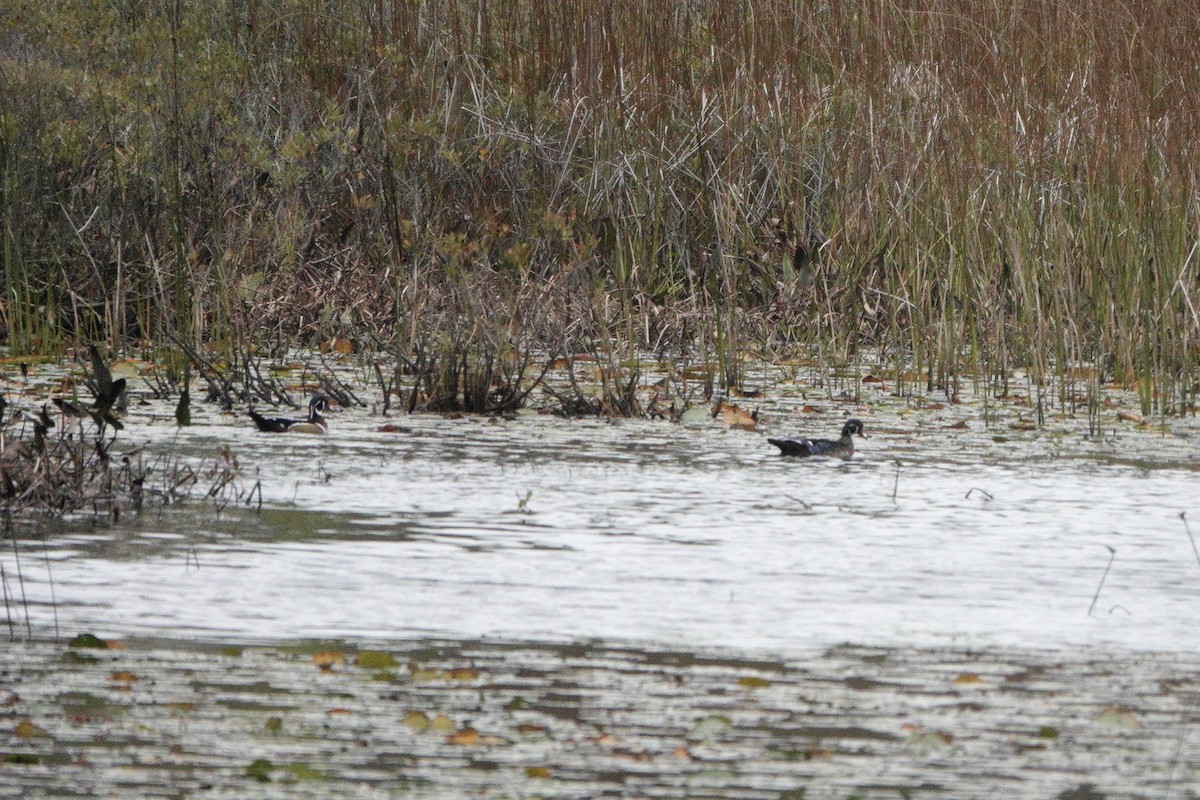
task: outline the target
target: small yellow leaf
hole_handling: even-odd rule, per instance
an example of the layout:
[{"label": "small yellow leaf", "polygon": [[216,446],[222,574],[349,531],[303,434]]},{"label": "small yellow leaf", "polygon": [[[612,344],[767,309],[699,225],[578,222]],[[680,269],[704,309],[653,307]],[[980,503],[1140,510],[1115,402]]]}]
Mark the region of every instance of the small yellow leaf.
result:
[{"label": "small yellow leaf", "polygon": [[414,710],[408,712],[402,720],[402,724],[417,731],[424,731],[430,727],[430,721],[427,715],[420,711]]},{"label": "small yellow leaf", "polygon": [[127,379],[133,379],[139,377],[143,372],[147,372],[153,370],[153,365],[144,361],[133,359],[125,359],[113,362],[109,366],[111,374],[114,378],[118,378],[123,377]]},{"label": "small yellow leaf", "polygon": [[737,685],[743,688],[755,689],[768,687],[772,684],[768,680],[755,676],[743,676],[737,679]]},{"label": "small yellow leaf", "polygon": [[743,430],[754,430],[757,425],[757,420],[755,415],[748,411],[734,404],[722,404],[720,407],[721,420],[734,429]]},{"label": "small yellow leaf", "polygon": [[397,660],[389,653],[382,651],[373,651],[369,650],[360,652],[357,656],[355,660],[357,666],[367,669],[389,669],[398,666]]},{"label": "small yellow leaf", "polygon": [[590,377],[592,380],[604,382],[611,382],[616,380],[618,376],[617,370],[609,366],[598,365],[592,368]]},{"label": "small yellow leaf", "polygon": [[536,779],[550,779],[550,770],[545,766],[532,767],[526,767],[524,771],[527,778]]},{"label": "small yellow leaf", "polygon": [[453,731],[455,727],[453,722],[450,718],[443,714],[437,714],[430,722],[430,728],[437,731],[442,732]]},{"label": "small yellow leaf", "polygon": [[37,726],[29,720],[22,720],[15,728],[14,732],[17,737],[22,738],[29,738],[47,736],[46,731]]},{"label": "small yellow leaf", "polygon": [[970,672],[965,672],[956,677],[953,682],[956,686],[970,686],[982,684],[982,680],[978,674]]},{"label": "small yellow leaf", "polygon": [[1140,728],[1141,724],[1131,710],[1117,705],[1111,705],[1102,711],[1097,718],[1100,723],[1114,727],[1126,729],[1135,729]]},{"label": "small yellow leaf", "polygon": [[447,736],[446,740],[448,744],[463,746],[471,746],[479,743],[480,735],[476,729],[468,727]]},{"label": "small yellow leaf", "polygon": [[136,682],[138,679],[133,673],[126,671],[116,671],[110,676],[110,680],[115,682],[130,683]]},{"label": "small yellow leaf", "polygon": [[315,665],[324,670],[329,670],[336,666],[344,666],[346,663],[345,655],[339,651],[328,650],[315,653],[312,657],[312,661]]}]

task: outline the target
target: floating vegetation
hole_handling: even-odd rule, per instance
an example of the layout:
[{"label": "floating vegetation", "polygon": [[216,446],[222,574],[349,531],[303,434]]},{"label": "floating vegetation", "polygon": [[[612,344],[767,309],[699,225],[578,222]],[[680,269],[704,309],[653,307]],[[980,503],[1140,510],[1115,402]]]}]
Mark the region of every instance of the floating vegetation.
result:
[{"label": "floating vegetation", "polygon": [[[1186,739],[1197,669],[1188,656],[1106,654],[1100,658],[1014,651],[841,647],[784,660],[582,644],[400,642],[386,652],[339,650],[341,668],[330,673],[285,647],[245,647],[238,656],[160,641],[116,643],[88,663],[62,659],[63,647],[42,641],[11,646],[0,652],[0,669],[21,674],[20,692],[7,699],[11,735],[1,756],[0,791],[49,798],[87,787],[91,792],[148,795],[198,791],[249,798],[277,796],[281,788],[303,797],[366,797],[413,792],[421,796],[603,796],[708,797],[760,800],[809,797],[962,797],[991,792],[1028,797],[1082,796],[1133,797],[1196,784],[1200,755]],[[407,667],[381,682],[370,663],[385,656]],[[153,685],[152,703],[140,686]]]}]

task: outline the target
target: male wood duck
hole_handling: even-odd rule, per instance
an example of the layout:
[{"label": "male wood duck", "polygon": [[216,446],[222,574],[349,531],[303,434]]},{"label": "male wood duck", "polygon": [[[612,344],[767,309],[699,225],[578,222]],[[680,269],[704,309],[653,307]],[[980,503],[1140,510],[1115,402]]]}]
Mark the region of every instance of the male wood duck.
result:
[{"label": "male wood duck", "polygon": [[326,434],[328,428],[327,423],[321,412],[327,410],[327,401],[325,396],[318,394],[311,398],[309,404],[309,413],[307,419],[301,420],[286,418],[267,418],[258,413],[252,407],[249,411],[250,416],[260,431],[271,433],[287,433]]},{"label": "male wood duck", "polygon": [[862,422],[857,419],[848,419],[843,428],[838,440],[816,439],[787,440],[783,439],[768,439],[768,442],[780,448],[781,455],[798,457],[819,456],[839,457],[847,460],[853,455],[854,447],[852,436],[855,434],[866,439]]}]

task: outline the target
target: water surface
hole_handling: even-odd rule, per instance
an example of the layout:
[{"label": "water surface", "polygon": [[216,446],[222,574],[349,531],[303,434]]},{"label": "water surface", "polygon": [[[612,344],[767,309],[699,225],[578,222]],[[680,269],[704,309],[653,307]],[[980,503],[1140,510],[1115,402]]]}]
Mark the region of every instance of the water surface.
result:
[{"label": "water surface", "polygon": [[[758,432],[735,430],[713,420],[690,425],[643,421],[567,420],[529,413],[511,421],[425,415],[393,417],[404,432],[379,433],[383,419],[362,408],[333,414],[331,434],[323,438],[258,434],[244,417],[196,409],[194,426],[177,431],[165,405],[134,408],[123,442],[146,441],[200,455],[228,445],[243,466],[243,483],[262,482],[263,510],[226,508],[220,515],[198,502],[113,529],[71,529],[40,544],[24,543],[21,569],[33,627],[113,636],[147,634],[216,639],[265,640],[310,637],[410,638],[423,636],[558,641],[604,639],[680,647],[788,652],[839,643],[1157,650],[1193,649],[1200,618],[1200,569],[1180,513],[1196,520],[1193,420],[1175,421],[1164,430],[1115,429],[1092,439],[1071,419],[1026,432],[998,422],[984,429],[977,411],[958,407],[932,412],[860,402],[804,413],[786,399],[768,407]],[[763,432],[834,435],[849,412],[864,418],[869,436],[851,462],[778,458]]]}]

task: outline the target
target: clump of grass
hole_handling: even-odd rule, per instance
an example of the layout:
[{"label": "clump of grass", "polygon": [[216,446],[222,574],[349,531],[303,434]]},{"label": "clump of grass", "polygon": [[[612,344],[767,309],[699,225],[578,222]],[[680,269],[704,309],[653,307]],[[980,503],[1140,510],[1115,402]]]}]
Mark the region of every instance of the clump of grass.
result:
[{"label": "clump of grass", "polygon": [[222,504],[239,501],[246,492],[240,487],[237,463],[228,452],[209,464],[190,465],[170,456],[151,459],[140,449],[117,453],[113,447],[118,435],[112,427],[49,411],[47,405],[36,409],[25,409],[0,420],[0,502],[6,519],[31,521],[86,514],[97,520],[118,521],[123,514],[140,512],[147,504],[169,506],[189,496],[202,483],[205,495]]},{"label": "clump of grass", "polygon": [[[81,382],[67,376],[62,385],[85,386],[91,400],[84,401],[76,397],[51,397],[29,405],[28,387],[22,388],[12,400],[0,393],[0,506],[7,521],[60,518],[89,512],[94,519],[118,521],[123,513],[141,511],[149,499],[165,507],[187,497],[198,486],[205,487],[205,496],[222,505],[242,500],[250,494],[240,485],[240,470],[232,453],[222,451],[212,464],[188,464],[170,454],[149,460],[142,448],[120,451],[114,448],[125,424],[120,419],[127,400],[127,378],[114,377],[100,349],[94,344],[86,349],[87,375]],[[21,364],[23,375],[28,365]]]}]

